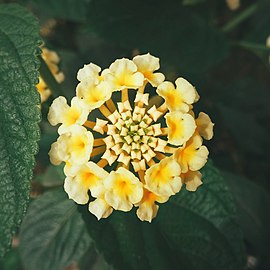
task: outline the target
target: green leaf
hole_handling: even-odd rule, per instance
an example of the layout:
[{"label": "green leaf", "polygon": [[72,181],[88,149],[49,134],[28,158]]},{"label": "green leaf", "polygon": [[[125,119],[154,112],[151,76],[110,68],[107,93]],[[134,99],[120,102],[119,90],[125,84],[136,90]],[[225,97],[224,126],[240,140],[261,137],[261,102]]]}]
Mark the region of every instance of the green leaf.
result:
[{"label": "green leaf", "polygon": [[250,248],[249,252],[260,259],[264,265],[267,264],[264,269],[269,269],[270,265],[270,260],[268,255],[270,247],[270,234],[269,230],[270,226],[270,219],[269,215],[270,211],[270,196],[269,192],[253,182],[243,176],[223,171],[222,174],[228,185],[235,199],[238,212],[238,219],[244,234],[245,239],[248,244]]},{"label": "green leaf", "polygon": [[49,165],[43,174],[37,176],[34,180],[38,182],[44,187],[51,188],[49,187],[63,186],[65,177],[63,170],[64,166],[57,166]]},{"label": "green leaf", "polygon": [[48,15],[64,19],[67,19],[72,21],[76,21],[80,22],[85,20],[87,16],[87,7],[89,3],[92,0],[79,0],[81,1],[73,0],[46,0],[48,1],[40,0],[32,0],[32,3],[36,4],[40,9],[42,13],[46,12]]},{"label": "green leaf", "polygon": [[269,36],[270,19],[269,16],[265,15],[265,11],[270,9],[270,2],[267,0],[263,0],[265,1],[258,1],[257,6],[258,6],[257,11],[251,19],[250,19],[248,27],[247,26],[248,31],[246,31],[245,36],[245,40],[247,41],[260,43],[261,45],[265,45],[267,37]]},{"label": "green leaf", "polygon": [[19,254],[18,248],[14,248],[5,254],[5,255],[0,261],[0,269],[3,270],[20,270],[22,269],[21,262]]},{"label": "green leaf", "polygon": [[183,0],[183,5],[195,5],[199,4],[203,2],[205,2],[205,0]]},{"label": "green leaf", "polygon": [[116,211],[107,219],[98,221],[88,212],[86,208],[80,207],[87,224],[88,231],[94,239],[99,250],[104,253],[105,258],[118,269],[174,269],[197,270],[237,270],[244,269],[244,253],[242,235],[236,220],[236,211],[232,198],[219,173],[209,161],[203,172],[204,185],[195,193],[183,190],[166,203],[161,205],[158,215],[151,224],[139,221],[134,212],[128,213]]},{"label": "green leaf", "polygon": [[226,38],[205,20],[194,12],[187,8],[182,6],[179,1],[171,0],[167,2],[146,0],[134,2],[130,2],[101,0],[93,0],[90,6],[89,17],[89,28],[103,38],[113,42],[119,46],[131,50],[137,49],[142,53],[151,53],[161,59],[161,66],[167,66],[178,72],[193,72],[201,73],[224,59],[228,52],[228,44]]},{"label": "green leaf", "polygon": [[[268,133],[265,125],[262,125],[256,118],[252,110],[249,112],[245,112],[241,111],[236,108],[232,108],[227,105],[217,104],[217,108],[221,113],[224,120],[225,124],[232,135],[236,140],[242,148],[242,149],[248,153],[252,153],[259,154],[264,152],[264,150],[268,148]],[[253,143],[256,142],[256,144]]]},{"label": "green leaf", "polygon": [[243,246],[242,234],[236,220],[236,212],[233,200],[218,170],[210,163],[203,170],[203,185],[197,192],[191,193],[185,190],[180,193],[180,196],[176,196],[170,200],[167,207],[161,208],[160,213],[161,222],[159,223],[164,232],[165,237],[179,250],[184,253],[184,258],[190,259],[191,269],[227,269],[243,269],[245,257]]},{"label": "green leaf", "polygon": [[85,228],[85,225],[80,215],[77,210],[76,204],[72,201],[68,199],[66,194],[61,190],[57,190],[48,192],[32,202],[22,224],[20,232],[20,250],[22,261],[26,269],[33,270],[39,269],[42,270],[58,270],[63,268],[80,259],[88,249],[91,243],[89,236]]},{"label": "green leaf", "polygon": [[35,18],[26,10],[17,5],[0,5],[0,111],[0,256],[4,254],[8,247],[10,246],[11,238],[20,223],[28,205],[30,183],[34,161],[34,156],[38,150],[37,142],[40,136],[39,131],[38,124],[40,120],[40,111],[38,107],[40,98],[35,86],[38,81],[38,71],[39,63],[37,58],[38,44],[40,43],[39,32],[39,27]]}]

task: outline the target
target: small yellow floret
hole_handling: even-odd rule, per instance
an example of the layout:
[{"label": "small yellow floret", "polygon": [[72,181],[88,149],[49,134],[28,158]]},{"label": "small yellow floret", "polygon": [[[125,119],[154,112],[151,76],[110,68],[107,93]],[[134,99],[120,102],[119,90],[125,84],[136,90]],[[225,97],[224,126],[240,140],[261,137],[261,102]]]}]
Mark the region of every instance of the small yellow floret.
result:
[{"label": "small yellow floret", "polygon": [[76,93],[79,98],[83,100],[90,110],[92,110],[96,108],[98,108],[108,100],[111,98],[112,93],[112,89],[109,83],[104,81],[99,82],[97,85],[95,79],[89,79],[84,81],[83,81],[78,84],[76,89]]},{"label": "small yellow floret", "polygon": [[145,177],[146,187],[151,191],[161,196],[168,197],[175,194],[180,191],[182,184],[180,176],[181,169],[178,163],[174,159],[166,157],[157,164],[151,166],[146,172]]},{"label": "small yellow floret", "polygon": [[212,139],[213,135],[213,129],[214,125],[211,120],[209,116],[205,113],[204,112],[200,112],[198,117],[195,121],[197,126],[197,130],[200,135],[205,139],[208,140]]},{"label": "small yellow floret", "polygon": [[201,182],[202,174],[198,171],[189,171],[186,173],[181,174],[181,178],[183,182],[186,186],[186,189],[189,191],[196,191],[199,186],[202,185],[202,180]]},{"label": "small yellow floret", "polygon": [[79,204],[83,204],[87,203],[89,199],[88,192],[90,190],[92,196],[97,197],[104,193],[105,189],[103,183],[103,179],[107,177],[108,173],[93,162],[89,162],[84,164],[78,168],[74,177],[67,177],[65,180],[64,188],[67,193],[69,197]]},{"label": "small yellow floret", "polygon": [[61,134],[67,132],[71,126],[76,124],[81,125],[86,121],[89,113],[89,111],[82,101],[76,97],[74,97],[71,101],[71,106],[68,105],[66,100],[65,97],[61,96],[54,100],[49,110],[48,116],[48,120],[51,124],[52,125],[56,125],[60,123],[62,124],[59,128],[58,132]]},{"label": "small yellow floret", "polygon": [[179,111],[185,113],[189,111],[190,109],[190,105],[194,103],[197,99],[198,98],[196,92],[195,88],[186,80],[182,78],[178,78],[175,82],[176,86],[176,89],[173,83],[169,82],[166,81],[159,85],[157,89],[157,93],[165,99],[165,102],[170,111]]},{"label": "small yellow floret", "polygon": [[207,147],[202,145],[202,139],[199,134],[195,134],[186,144],[185,147],[179,149],[175,152],[174,156],[177,161],[180,165],[181,167],[182,173],[185,173],[189,171],[187,170],[195,171],[200,170],[205,164],[207,160],[208,156],[209,153]]},{"label": "small yellow floret", "polygon": [[196,127],[194,118],[189,114],[184,114],[180,112],[172,112],[165,115],[166,121],[168,128],[168,142],[174,145],[182,145],[192,136],[195,131]]},{"label": "small yellow floret", "polygon": [[160,196],[150,191],[146,188],[144,188],[144,194],[142,199],[140,203],[137,205],[135,206],[139,206],[139,207],[136,213],[138,217],[141,221],[146,221],[151,222],[153,218],[155,218],[157,214],[159,206],[154,203],[156,202],[163,203],[167,201],[170,198],[168,197]]},{"label": "small yellow floret", "polygon": [[90,79],[94,79],[96,84],[98,84],[98,82],[102,80],[102,76],[100,76],[101,68],[98,66],[92,63],[90,63],[86,65],[85,64],[83,68],[79,69],[78,73],[77,74],[77,79],[81,82],[86,81]]},{"label": "small yellow floret", "polygon": [[60,135],[56,142],[52,144],[49,154],[51,162],[56,165],[60,164],[63,161],[68,162],[72,164],[81,164],[86,163],[89,159],[93,146],[93,141],[94,139],[92,133],[88,131],[83,127],[78,125],[72,125],[69,130],[69,131]]},{"label": "small yellow floret", "polygon": [[116,60],[114,63],[111,64],[109,68],[109,72],[104,75],[105,79],[106,80],[107,80],[111,83],[113,87],[113,91],[117,91],[122,90],[126,88],[133,89],[135,89],[143,85],[144,77],[142,73],[138,72],[137,71],[137,66],[131,60],[124,58]]},{"label": "small yellow floret", "polygon": [[146,81],[148,81],[153,87],[157,87],[159,85],[164,81],[165,77],[162,73],[154,73],[154,71],[158,70],[160,67],[159,62],[159,58],[155,57],[148,53],[149,54],[139,55],[134,57],[133,60],[137,67],[139,72],[141,72],[144,76]]},{"label": "small yellow floret", "polygon": [[[64,74],[61,72],[59,72],[58,64],[60,60],[60,59],[56,52],[50,50],[46,48],[42,48],[42,53],[41,55],[44,60],[48,66],[48,67],[58,83],[61,83],[64,79]],[[46,101],[51,94],[51,91],[46,84],[42,78],[40,76],[39,81],[40,82],[36,85],[37,89],[40,94],[41,98],[41,103]]]},{"label": "small yellow floret", "polygon": [[113,212],[113,208],[108,204],[104,198],[104,196],[102,196],[98,198],[91,202],[90,202],[89,206],[89,210],[92,214],[96,216],[99,221],[102,218],[106,218]]},{"label": "small yellow floret", "polygon": [[134,204],[138,203],[141,199],[143,195],[143,186],[139,179],[132,173],[126,169],[121,167],[115,171],[112,171],[109,175],[104,181],[104,185],[107,190],[105,194],[105,199],[109,205],[111,205],[114,209],[124,211],[130,211]]}]

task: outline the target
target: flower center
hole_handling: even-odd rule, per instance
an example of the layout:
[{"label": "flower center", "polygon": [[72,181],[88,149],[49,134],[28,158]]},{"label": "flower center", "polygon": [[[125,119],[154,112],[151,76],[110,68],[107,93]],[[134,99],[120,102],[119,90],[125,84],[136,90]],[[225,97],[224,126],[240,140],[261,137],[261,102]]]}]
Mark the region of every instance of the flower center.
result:
[{"label": "flower center", "polygon": [[123,163],[124,166],[128,167],[131,162],[135,172],[141,171],[145,171],[147,165],[160,152],[165,152],[164,149],[167,144],[167,142],[158,137],[163,135],[163,130],[160,123],[155,123],[155,114],[153,114],[153,107],[147,111],[140,102],[135,102],[134,108],[132,109],[127,98],[124,102],[117,103],[118,109],[115,108],[114,112],[107,117],[111,123],[106,124],[107,130],[107,135],[103,140],[106,145],[106,150],[102,158],[107,160],[111,166],[115,161]]}]

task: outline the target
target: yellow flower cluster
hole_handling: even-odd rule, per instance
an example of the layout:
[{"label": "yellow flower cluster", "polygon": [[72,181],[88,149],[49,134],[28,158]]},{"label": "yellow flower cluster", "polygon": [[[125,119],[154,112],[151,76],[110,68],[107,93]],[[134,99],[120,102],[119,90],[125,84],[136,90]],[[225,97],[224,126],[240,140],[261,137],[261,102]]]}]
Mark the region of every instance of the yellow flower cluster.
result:
[{"label": "yellow flower cluster", "polygon": [[100,67],[92,63],[86,65],[78,71],[77,77],[79,81],[76,90],[76,95],[69,106],[65,98],[61,96],[54,100],[49,110],[48,119],[52,125],[61,124],[58,130],[59,138],[52,145],[49,154],[52,163],[56,165],[65,162],[64,172],[66,176],[64,188],[70,198],[79,204],[89,204],[89,211],[99,219],[108,217],[114,210],[129,211],[134,207],[138,207],[137,215],[140,220],[151,222],[156,215],[159,207],[158,203],[164,203],[173,195],[179,192],[184,183],[188,191],[195,191],[202,183],[200,170],[207,161],[208,149],[203,145],[203,138],[207,140],[211,139],[213,135],[213,124],[208,115],[202,112],[196,118],[192,109],[199,96],[194,87],[185,78],[178,78],[174,84],[165,80],[163,73],[156,72],[159,68],[159,59],[149,54],[139,55],[130,60],[125,58],[116,60],[110,67],[102,71]]},{"label": "yellow flower cluster", "polygon": [[[48,67],[58,83],[59,83],[63,82],[64,78],[64,74],[61,72],[59,72],[59,70],[58,65],[60,61],[59,57],[56,52],[50,50],[44,47],[43,46],[41,56],[44,60],[48,66]],[[39,82],[36,86],[41,98],[41,103],[45,102],[49,97],[51,95],[51,91],[46,84],[42,77],[39,77]]]}]

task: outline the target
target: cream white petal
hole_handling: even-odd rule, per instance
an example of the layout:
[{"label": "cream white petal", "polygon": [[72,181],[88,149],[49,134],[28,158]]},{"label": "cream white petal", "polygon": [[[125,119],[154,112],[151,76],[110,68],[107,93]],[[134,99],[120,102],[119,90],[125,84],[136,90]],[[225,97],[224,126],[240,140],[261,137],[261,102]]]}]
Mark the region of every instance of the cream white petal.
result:
[{"label": "cream white petal", "polygon": [[113,213],[113,208],[102,198],[98,198],[91,202],[90,202],[89,206],[89,210],[92,214],[96,216],[99,221],[102,218],[106,218],[111,215],[112,211]]},{"label": "cream white petal", "polygon": [[70,199],[74,200],[76,203],[81,204],[85,204],[89,201],[88,190],[88,189],[78,183],[75,178],[68,177],[65,179],[64,188]]},{"label": "cream white petal", "polygon": [[50,124],[54,126],[60,123],[62,123],[63,119],[63,116],[69,108],[66,98],[62,96],[59,96],[59,97],[55,99],[50,107],[48,115],[48,120]]},{"label": "cream white petal", "polygon": [[147,222],[151,223],[152,219],[156,217],[159,207],[158,205],[154,204],[151,205],[144,203],[140,205],[136,212],[136,213],[138,217],[141,221],[149,221]]},{"label": "cream white petal", "polygon": [[168,113],[165,115],[166,121],[168,128],[168,142],[174,145],[182,145],[186,142],[187,142],[190,137],[194,134],[196,127],[195,121],[193,117],[189,114],[184,114],[180,112],[170,112],[172,113]]},{"label": "cream white petal", "polygon": [[186,185],[186,189],[189,191],[196,191],[199,186],[202,185],[202,179],[201,181],[202,175],[199,171],[190,171],[184,175],[184,182]]},{"label": "cream white petal", "polygon": [[200,112],[198,118],[194,121],[196,121],[197,129],[199,133],[204,139],[208,140],[212,139],[213,135],[213,129],[214,125],[211,120],[209,116],[205,113],[204,112]]},{"label": "cream white petal", "polygon": [[85,64],[83,68],[79,69],[79,70],[77,74],[77,78],[79,81],[83,81],[89,79],[89,78],[96,79],[97,79],[97,83],[98,81],[99,73],[101,72],[101,68],[95,64],[91,63],[90,63],[86,65]]},{"label": "cream white petal", "polygon": [[196,94],[194,86],[191,85],[188,81],[183,78],[178,78],[175,82],[177,90],[178,89],[179,89],[183,99],[187,104],[193,104],[196,98]]},{"label": "cream white petal", "polygon": [[190,170],[195,171],[199,170],[206,164],[209,153],[209,152],[206,146],[201,146],[197,151],[196,149],[196,153],[193,158],[193,159],[190,160],[189,165]]}]

